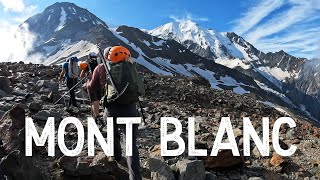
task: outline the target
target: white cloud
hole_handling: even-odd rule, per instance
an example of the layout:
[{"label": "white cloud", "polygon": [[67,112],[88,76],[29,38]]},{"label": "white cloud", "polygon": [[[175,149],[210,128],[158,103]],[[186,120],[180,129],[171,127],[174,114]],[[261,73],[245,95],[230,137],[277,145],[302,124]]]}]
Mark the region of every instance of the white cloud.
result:
[{"label": "white cloud", "polygon": [[258,49],[261,49],[266,52],[273,52],[281,50],[283,50],[297,56],[309,58],[313,58],[317,52],[317,44],[319,43],[320,31],[320,27],[316,27],[312,28],[308,26],[299,26],[297,27],[292,29],[278,36],[277,36],[270,38],[264,38],[259,40],[255,45]]},{"label": "white cloud", "polygon": [[316,53],[314,57],[317,58],[319,58],[320,60],[320,42],[317,43],[317,48]]},{"label": "white cloud", "polygon": [[252,43],[256,43],[259,39],[282,31],[283,30],[295,24],[300,22],[313,15],[315,10],[311,3],[306,3],[302,4],[302,3],[298,5],[295,5],[287,11],[282,13],[279,15],[271,19],[265,23],[259,26],[254,30],[246,34],[246,37],[248,37],[248,41]]},{"label": "white cloud", "polygon": [[24,0],[0,0],[1,3],[5,11],[21,12],[25,9],[25,5],[23,1]]},{"label": "white cloud", "polygon": [[20,24],[21,23],[22,23],[30,17],[34,15],[37,10],[38,7],[35,5],[31,5],[24,8],[26,9],[18,15],[20,16],[17,16],[14,18],[13,19],[15,22]]},{"label": "white cloud", "polygon": [[252,28],[272,12],[283,5],[285,0],[265,0],[258,3],[258,4],[252,7],[239,19],[235,21],[236,24],[234,28],[233,27],[233,31],[239,34],[242,34],[246,32]]},{"label": "white cloud", "polygon": [[[319,26],[320,12],[320,0],[294,0],[274,1],[275,4],[267,6],[267,9],[263,10],[263,4],[271,0],[265,0],[267,1],[262,1],[257,5],[252,8],[241,18],[235,21],[237,22],[233,30],[237,33],[243,33],[242,36],[259,49],[266,52],[273,52],[283,50],[297,56],[311,58],[319,55],[318,49],[320,40],[320,30]],[[285,4],[285,8],[278,8]]]},{"label": "white cloud", "polygon": [[40,63],[41,56],[38,54],[30,56],[29,53],[33,50],[33,46],[35,39],[36,41],[36,36],[29,31],[28,26],[27,24],[22,24],[20,29],[15,24],[11,24],[8,22],[4,21],[0,21],[0,38],[4,43],[0,43],[0,47],[1,61],[16,61],[14,62],[22,61],[27,62]]},{"label": "white cloud", "polygon": [[201,17],[195,16],[188,12],[183,16],[182,16],[178,17],[180,16],[170,15],[169,18],[170,18],[177,22],[187,20],[196,21],[200,21],[205,22],[209,21],[209,18],[205,17]]},{"label": "white cloud", "polygon": [[[34,34],[30,32],[27,24],[22,24],[26,19],[35,14],[37,10],[37,6],[33,5],[25,5],[24,0],[0,0],[0,1],[3,6],[4,11],[6,11],[6,17],[0,17],[0,38],[4,43],[0,43],[0,51],[1,57],[0,61],[22,61],[27,62],[40,63],[41,56],[37,54],[30,56],[30,53],[33,49],[33,45],[36,38]],[[21,25],[19,29],[20,23]]]}]

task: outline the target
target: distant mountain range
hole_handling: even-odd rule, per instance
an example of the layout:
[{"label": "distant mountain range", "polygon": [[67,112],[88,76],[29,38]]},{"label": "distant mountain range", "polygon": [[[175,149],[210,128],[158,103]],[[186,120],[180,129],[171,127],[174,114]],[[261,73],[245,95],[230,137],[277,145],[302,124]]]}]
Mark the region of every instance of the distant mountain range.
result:
[{"label": "distant mountain range", "polygon": [[60,63],[70,56],[84,57],[91,51],[97,51],[95,44],[100,43],[102,47],[117,45],[126,46],[132,53],[133,58],[141,67],[158,74],[166,75],[201,76],[209,81],[212,88],[230,90],[240,94],[250,93],[260,98],[264,102],[287,107],[314,118],[320,119],[320,73],[320,60],[309,60],[292,56],[283,51],[272,53],[265,53],[257,49],[251,44],[233,32],[222,33],[212,29],[206,29],[189,20],[169,23],[148,31],[126,26],[110,27],[103,21],[87,10],[70,3],[55,3],[47,8],[41,13],[31,17],[24,23],[29,23],[29,30],[38,36],[32,53],[39,53],[43,55],[42,63],[47,64],[53,64]]}]

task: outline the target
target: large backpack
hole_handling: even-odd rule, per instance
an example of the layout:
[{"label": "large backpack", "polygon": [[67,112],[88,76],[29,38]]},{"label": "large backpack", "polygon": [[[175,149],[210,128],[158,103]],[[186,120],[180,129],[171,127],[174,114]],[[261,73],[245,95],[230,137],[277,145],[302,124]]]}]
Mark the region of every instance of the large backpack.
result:
[{"label": "large backpack", "polygon": [[97,61],[92,61],[90,62],[91,61],[88,62],[89,66],[88,65],[89,72],[93,73],[94,69],[99,65]]},{"label": "large backpack", "polygon": [[68,70],[68,74],[69,78],[77,78],[79,74],[78,59],[77,57],[71,57],[69,60]]},{"label": "large backpack", "polygon": [[136,102],[138,102],[138,97],[145,94],[145,89],[142,78],[140,76],[134,65],[130,62],[124,61],[120,61],[122,62],[115,63],[111,63],[110,66],[110,74],[119,93],[125,89],[126,85],[127,87],[123,93],[117,99],[117,94],[112,85],[108,83],[105,88],[106,88],[106,92],[104,100],[104,105],[111,104],[130,104]]}]

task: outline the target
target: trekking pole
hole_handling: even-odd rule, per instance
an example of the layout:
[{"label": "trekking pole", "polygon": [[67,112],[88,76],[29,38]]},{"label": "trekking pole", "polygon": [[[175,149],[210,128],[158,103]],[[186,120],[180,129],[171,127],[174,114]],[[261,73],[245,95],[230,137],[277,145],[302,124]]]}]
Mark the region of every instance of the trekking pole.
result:
[{"label": "trekking pole", "polygon": [[[64,99],[64,104],[66,108],[68,104],[67,105],[66,98],[62,98]],[[67,83],[63,84],[67,87]]]},{"label": "trekking pole", "polygon": [[85,104],[84,90],[82,86],[81,88],[82,96],[83,100],[82,98],[83,104],[84,106]]},{"label": "trekking pole", "polygon": [[54,104],[54,105],[58,103],[63,97],[64,99],[64,95],[65,96],[72,90],[76,88],[76,86],[77,86],[86,78],[81,78],[83,79],[79,79],[81,80],[71,88],[64,94],[63,93],[62,97],[57,100]]},{"label": "trekking pole", "polygon": [[142,102],[139,100],[138,100],[141,114],[143,121],[144,124],[146,124],[146,122],[143,109]]},{"label": "trekking pole", "polygon": [[106,60],[100,47],[97,44],[97,47],[99,51],[100,56],[102,57],[102,61],[106,70],[107,79],[108,77],[110,81],[112,86],[114,89],[117,95],[117,97],[115,99],[119,98],[125,91],[127,88],[129,84],[128,81],[126,85],[121,92],[119,92],[110,73],[108,66],[107,68]]}]

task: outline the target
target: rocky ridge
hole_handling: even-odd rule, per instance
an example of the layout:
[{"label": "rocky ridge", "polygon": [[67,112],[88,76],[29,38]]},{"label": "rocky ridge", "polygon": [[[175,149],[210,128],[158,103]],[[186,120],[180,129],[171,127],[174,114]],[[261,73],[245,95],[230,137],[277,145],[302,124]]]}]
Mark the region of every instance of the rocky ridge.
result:
[{"label": "rocky ridge", "polygon": [[[312,124],[307,120],[286,110],[281,112],[267,105],[251,94],[239,95],[227,90],[222,91],[211,89],[208,81],[199,77],[163,76],[143,71],[148,94],[143,99],[143,111],[146,118],[146,126],[140,128],[138,141],[142,170],[144,179],[252,179],[303,179],[307,177],[312,180],[320,177],[320,153],[320,130],[318,124]],[[82,104],[80,109],[64,109],[64,98],[56,105],[52,104],[66,92],[66,86],[56,80],[61,67],[19,63],[0,63],[0,84],[0,113],[2,117],[0,121],[1,142],[0,155],[2,159],[0,163],[0,179],[4,179],[4,176],[15,179],[127,179],[126,163],[117,163],[110,157],[106,157],[99,145],[96,145],[96,157],[87,157],[87,141],[82,152],[78,157],[65,157],[56,147],[56,157],[47,157],[47,147],[33,147],[33,157],[24,156],[24,120],[26,116],[33,117],[37,129],[41,132],[48,116],[54,116],[56,121],[56,128],[63,117],[72,116],[78,117],[86,127],[86,117],[90,116],[90,110],[86,100],[87,94],[79,88],[77,92],[78,101]],[[281,147],[285,149],[292,144],[298,145],[298,149],[292,157],[283,157],[276,154],[271,146],[270,156],[266,157],[261,156],[254,144],[251,144],[251,157],[234,157],[229,150],[220,151],[217,157],[187,157],[187,151],[178,157],[160,157],[160,117],[175,117],[179,119],[183,126],[182,138],[187,142],[187,117],[195,117],[195,135],[196,147],[206,149],[210,152],[219,127],[221,117],[227,116],[231,119],[236,140],[241,154],[243,149],[242,128],[243,130],[242,117],[250,117],[255,128],[259,135],[262,135],[261,117],[269,116],[271,128],[277,118],[290,115],[296,121],[297,127],[292,129],[286,126],[282,127],[280,133]],[[76,146],[77,133],[75,126],[67,126],[65,137],[66,146],[71,149]],[[169,142],[169,148],[176,148],[177,144]],[[106,128],[102,128],[102,135],[107,136]],[[169,132],[174,131],[173,127],[169,126]]]}]

